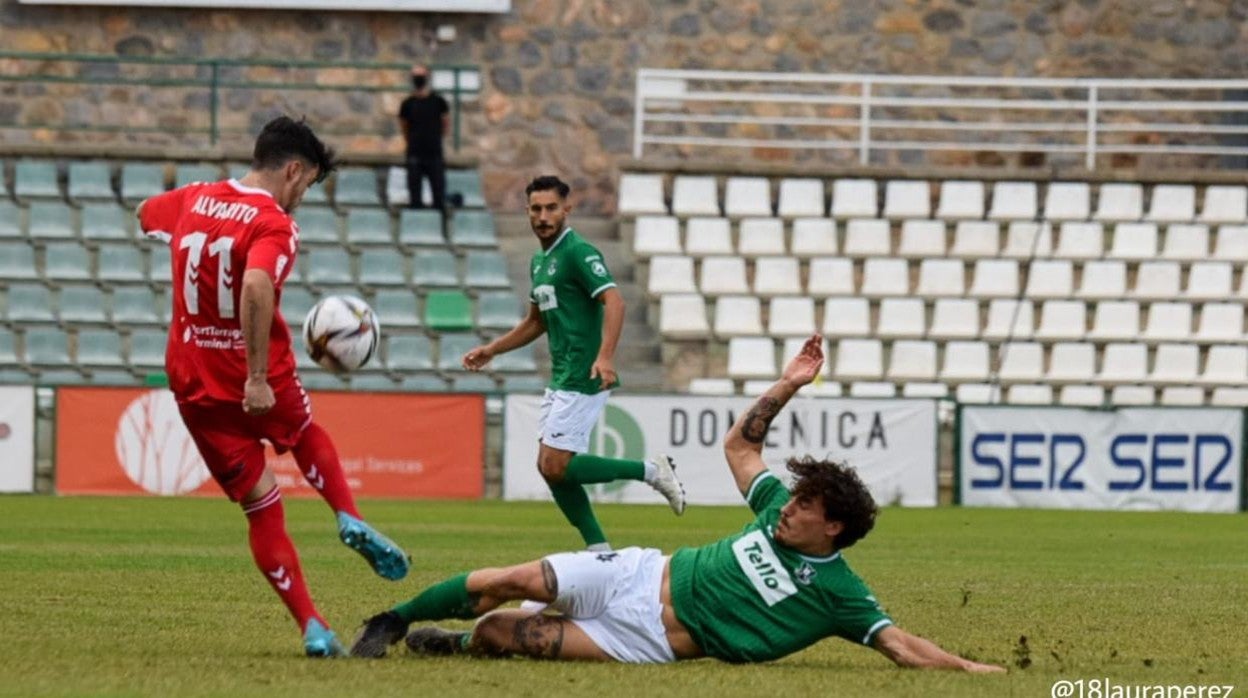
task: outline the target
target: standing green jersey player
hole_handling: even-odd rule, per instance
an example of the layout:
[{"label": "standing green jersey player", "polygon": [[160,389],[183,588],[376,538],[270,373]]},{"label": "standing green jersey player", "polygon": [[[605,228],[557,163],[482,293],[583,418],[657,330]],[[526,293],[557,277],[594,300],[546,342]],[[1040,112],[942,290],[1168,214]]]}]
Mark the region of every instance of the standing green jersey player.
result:
[{"label": "standing green jersey player", "polygon": [[[966,660],[896,626],[841,554],[872,530],[877,510],[872,496],[852,469],[831,461],[792,458],[787,465],[795,478],[791,492],[766,468],[760,453],[772,421],[797,390],[814,379],[823,363],[821,336],[809,338],[779,379],[731,429],[723,444],[729,469],[756,518],[740,532],[699,548],[683,548],[667,559],[659,550],[632,548],[606,553],[561,553],[512,567],[478,570],[437,583],[414,598],[368,620],[352,651],[356,656],[383,657],[390,645],[405,637],[409,649],[422,654],[524,655],[552,659],[595,659],[634,663],[659,663],[708,656],[731,662],[758,662],[781,658],[827,637],[838,637],[876,649],[900,666],[986,672],[1004,671],[1003,667]],[[428,626],[406,632],[413,621],[481,617],[471,632],[451,632]],[[495,610],[504,602],[529,599],[550,604],[547,612],[519,609]]]},{"label": "standing green jersey player", "polygon": [[552,363],[551,381],[544,393],[540,411],[538,469],[550,487],[555,502],[592,551],[607,551],[611,549],[592,509],[583,485],[621,480],[645,481],[663,495],[677,515],[684,512],[685,496],[670,458],[661,454],[645,461],[604,458],[587,454],[590,435],[613,388],[619,383],[613,359],[623,323],[624,302],[600,252],[568,225],[570,187],[556,176],[536,177],[526,188],[530,225],[540,244],[529,265],[532,287],[528,314],[515,328],[491,342],[465,353],[462,364],[469,370],[480,370],[495,356],[528,344],[544,333],[548,336]]}]

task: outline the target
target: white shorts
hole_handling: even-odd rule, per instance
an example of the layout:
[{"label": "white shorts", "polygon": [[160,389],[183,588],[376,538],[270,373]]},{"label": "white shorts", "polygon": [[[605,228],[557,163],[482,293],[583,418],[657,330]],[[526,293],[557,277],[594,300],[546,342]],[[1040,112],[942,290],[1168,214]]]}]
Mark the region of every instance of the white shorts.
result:
[{"label": "white shorts", "polygon": [[558,597],[548,608],[560,611],[590,637],[596,645],[620,663],[667,663],[675,661],[675,655],[667,639],[662,619],[663,606],[660,600],[663,570],[667,559],[658,549],[630,547],[618,551],[604,552],[585,551],[555,554],[544,558],[550,563],[558,583]]},{"label": "white shorts", "polygon": [[601,413],[610,394],[609,389],[590,395],[571,391],[546,389],[541,403],[538,427],[540,442],[554,448],[575,453],[588,452],[590,435]]}]

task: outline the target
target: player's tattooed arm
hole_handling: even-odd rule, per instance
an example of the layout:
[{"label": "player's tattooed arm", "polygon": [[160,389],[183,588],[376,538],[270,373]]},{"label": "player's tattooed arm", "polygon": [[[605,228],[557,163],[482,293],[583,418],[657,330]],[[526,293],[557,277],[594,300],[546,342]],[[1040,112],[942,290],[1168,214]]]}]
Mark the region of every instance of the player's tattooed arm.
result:
[{"label": "player's tattooed arm", "polygon": [[747,413],[742,421],[741,435],[747,441],[754,444],[762,444],[765,440],[772,421],[782,408],[783,403],[768,395],[763,395]]}]

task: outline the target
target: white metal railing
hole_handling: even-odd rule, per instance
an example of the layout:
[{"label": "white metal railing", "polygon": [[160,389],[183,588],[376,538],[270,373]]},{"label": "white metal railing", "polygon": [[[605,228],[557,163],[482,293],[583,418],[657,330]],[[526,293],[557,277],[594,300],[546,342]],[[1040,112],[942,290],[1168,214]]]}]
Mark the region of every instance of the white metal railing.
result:
[{"label": "white metal railing", "polygon": [[1046,153],[1082,159],[1087,170],[1097,169],[1098,156],[1116,154],[1179,156],[1248,156],[1248,80],[1183,80],[1010,78],[779,73],[640,69],[637,74],[633,156],[641,159],[647,148],[676,147],[687,153],[696,148],[743,148],[857,152],[858,164],[872,164],[873,156],[888,151],[981,151]]}]

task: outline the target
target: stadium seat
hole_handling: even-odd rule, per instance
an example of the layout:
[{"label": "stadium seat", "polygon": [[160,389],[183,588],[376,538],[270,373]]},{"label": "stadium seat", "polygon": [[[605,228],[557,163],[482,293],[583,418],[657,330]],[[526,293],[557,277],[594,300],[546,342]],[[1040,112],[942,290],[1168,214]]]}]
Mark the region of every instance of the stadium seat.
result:
[{"label": "stadium seat", "polygon": [[1017,261],[1006,259],[979,259],[975,262],[974,271],[974,279],[967,295],[976,298],[1018,297],[1019,293],[1019,267]]},{"label": "stadium seat", "polygon": [[1052,234],[1052,227],[1049,222],[1032,222],[1014,221],[1007,226],[1006,241],[1000,255],[1007,258],[1023,259],[1051,257],[1053,251]]},{"label": "stadium seat", "polygon": [[898,256],[912,258],[935,257],[943,257],[946,253],[946,230],[944,221],[938,220],[912,220],[902,222]]},{"label": "stadium seat", "polygon": [[1158,255],[1158,231],[1155,223],[1119,223],[1114,228],[1112,245],[1107,256],[1113,258],[1128,260],[1137,260],[1152,259]]},{"label": "stadium seat", "polygon": [[784,224],[780,218],[745,218],[740,221],[739,226],[738,254],[747,257],[758,257],[766,255],[786,255],[785,243]]},{"label": "stadium seat", "polygon": [[1100,258],[1104,252],[1104,230],[1100,223],[1090,222],[1066,222],[1061,225],[1057,247],[1053,253],[1054,257],[1064,259],[1083,260]]},{"label": "stadium seat", "polygon": [[1244,340],[1244,306],[1238,303],[1211,303],[1204,304],[1201,308],[1195,339],[1200,342],[1240,342]]},{"label": "stadium seat", "polygon": [[992,205],[987,218],[994,220],[1014,220],[1029,221],[1037,218],[1037,185],[1033,182],[996,182],[993,187]]},{"label": "stadium seat", "polygon": [[335,185],[334,202],[336,207],[357,206],[381,207],[382,202],[379,196],[377,174],[374,169],[361,167],[339,169],[335,178]]},{"label": "stadium seat", "polygon": [[346,242],[350,245],[383,245],[390,246],[395,243],[390,230],[391,224],[390,215],[386,210],[377,208],[353,208],[347,210],[346,221]]},{"label": "stadium seat", "polygon": [[77,336],[76,362],[81,365],[93,367],[120,367],[124,365],[121,337],[117,332],[110,330],[87,329],[78,331]]},{"label": "stadium seat", "polygon": [[295,213],[295,218],[299,228],[299,238],[301,244],[340,244],[339,225],[338,216],[333,209],[322,206],[300,206]]},{"label": "stadium seat", "polygon": [[980,329],[979,305],[975,300],[951,298],[937,298],[933,304],[932,321],[926,336],[936,340],[971,339],[978,337]]},{"label": "stadium seat", "polygon": [[429,371],[434,369],[432,344],[429,338],[423,335],[391,335],[386,339],[385,368],[396,371]]},{"label": "stadium seat", "polygon": [[842,397],[844,393],[843,387],[840,382],[824,380],[816,384],[810,384],[802,388],[801,393],[803,397]]},{"label": "stadium seat", "polygon": [[1240,186],[1227,186],[1211,185],[1205,189],[1203,205],[1198,220],[1205,223],[1215,224],[1226,223],[1243,223],[1248,222],[1248,187]]},{"label": "stadium seat", "polygon": [[1062,300],[1047,300],[1042,303],[1040,321],[1034,336],[1039,339],[1048,340],[1081,340],[1087,333],[1086,305],[1082,301]]},{"label": "stadium seat", "polygon": [[413,259],[412,268],[412,284],[419,287],[451,287],[459,285],[458,262],[454,254],[447,250],[417,251]]},{"label": "stadium seat", "polygon": [[722,296],[716,302],[714,314],[714,334],[721,338],[758,335],[764,334],[761,319],[761,304],[759,298],[752,296]]},{"label": "stadium seat", "polygon": [[163,369],[165,362],[165,356],[168,337],[166,331],[155,329],[135,329],[130,336],[128,359],[128,364],[139,369]]},{"label": "stadium seat", "polygon": [[1240,345],[1215,345],[1209,347],[1203,371],[1200,377],[1200,382],[1209,385],[1221,385],[1242,386],[1248,382],[1248,347]]},{"label": "stadium seat", "polygon": [[56,162],[44,160],[17,160],[14,169],[14,183],[13,190],[15,198],[20,201],[43,198],[48,199],[61,199],[61,191],[59,187]]},{"label": "stadium seat", "polygon": [[1161,254],[1162,258],[1185,261],[1189,261],[1206,259],[1209,255],[1209,230],[1206,224],[1173,224],[1168,226],[1166,230],[1164,247]]},{"label": "stadium seat", "polygon": [[799,294],[802,292],[798,260],[793,257],[772,256],[758,258],[755,263],[753,293],[764,297]]},{"label": "stadium seat", "polygon": [[8,280],[32,280],[38,278],[34,249],[29,244],[19,241],[5,241],[0,243],[0,279]]},{"label": "stadium seat", "polygon": [[64,323],[83,324],[102,324],[107,322],[107,303],[103,292],[97,286],[86,286],[77,285],[61,287],[59,295],[58,312],[59,320]]},{"label": "stadium seat", "polygon": [[[44,277],[51,281],[91,281],[91,263],[89,251],[77,242],[53,242],[46,244],[44,252],[45,259],[44,270]],[[138,257],[138,250],[127,245],[123,247]],[[141,267],[127,270],[137,274],[141,280]]]},{"label": "stadium seat", "polygon": [[746,267],[744,259],[737,257],[711,257],[703,260],[701,264],[700,283],[701,292],[705,295],[712,296],[749,293],[749,289],[746,279]]},{"label": "stadium seat", "polygon": [[133,386],[139,384],[140,381],[129,371],[124,369],[98,368],[92,368],[87,381],[90,385],[101,386]]},{"label": "stadium seat", "polygon": [[[1130,384],[1145,381],[1147,373],[1147,346],[1133,341],[1132,343],[1111,343],[1106,345],[1103,352],[1100,371],[1096,381],[1104,384]],[[1116,396],[1113,400],[1117,402]]]},{"label": "stadium seat", "polygon": [[[156,325],[161,323],[161,316],[158,312],[158,299],[151,289],[145,286],[121,286],[113,290],[111,321],[119,326],[142,325]],[[301,323],[307,311],[293,318],[285,313],[285,300],[292,290],[284,290],[283,295],[283,313],[288,321]]]},{"label": "stadium seat", "polygon": [[779,186],[779,200],[777,214],[784,218],[813,217],[822,217],[827,215],[823,182],[819,179],[805,179],[783,178]]},{"label": "stadium seat", "polygon": [[640,216],[635,220],[633,239],[633,250],[635,257],[646,258],[658,255],[678,255],[682,253],[682,249],[679,222],[677,218],[669,216]]},{"label": "stadium seat", "polygon": [[838,380],[877,380],[883,376],[883,344],[877,339],[841,339],[837,345],[836,358],[833,376]]},{"label": "stadium seat", "polygon": [[824,310],[822,326],[822,334],[826,337],[871,337],[870,311],[869,302],[863,297],[837,297],[827,299],[824,304]]},{"label": "stadium seat", "polygon": [[450,232],[450,243],[458,247],[474,247],[497,248],[498,242],[494,217],[490,212],[483,210],[458,210],[451,219]]},{"label": "stadium seat", "polygon": [[1157,346],[1157,350],[1153,357],[1153,370],[1148,375],[1148,382],[1155,383],[1169,383],[1169,385],[1184,385],[1196,382],[1198,378],[1201,347],[1194,345],[1171,345],[1165,343]]},{"label": "stadium seat", "polygon": [[1090,213],[1090,186],[1084,182],[1052,182],[1047,187],[1044,214],[1044,218],[1050,221],[1073,221],[1088,220]]},{"label": "stadium seat", "polygon": [[377,286],[408,286],[407,275],[407,261],[405,256],[396,252],[393,248],[367,248],[360,254],[359,263],[359,285],[364,287]]},{"label": "stadium seat", "polygon": [[[501,329],[508,330],[515,326],[521,319],[522,315],[519,306],[519,299],[509,291],[487,291],[479,294],[477,301],[477,327],[484,329]],[[526,311],[528,305],[526,301]]]},{"label": "stadium seat", "polygon": [[1004,342],[997,348],[998,362],[997,376],[1003,383],[1023,383],[1040,381],[1044,376],[1044,354],[1043,345],[1035,342]]},{"label": "stadium seat", "polygon": [[350,390],[364,392],[387,392],[397,390],[398,386],[394,380],[384,373],[364,372],[347,376]]},{"label": "stadium seat", "polygon": [[1097,209],[1093,217],[1096,220],[1107,222],[1137,221],[1141,219],[1143,214],[1143,190],[1141,184],[1131,183],[1106,183],[1099,186]]},{"label": "stadium seat", "polygon": [[1061,342],[1053,345],[1050,352],[1049,365],[1045,378],[1050,383],[1085,383],[1093,381],[1096,376],[1096,347],[1089,343],[1071,343]]},{"label": "stadium seat", "polygon": [[848,392],[848,396],[853,398],[874,399],[883,399],[896,397],[896,387],[893,383],[876,381],[856,381],[851,384]]},{"label": "stadium seat", "polygon": [[1073,296],[1073,264],[1068,260],[1047,260],[1039,259],[1031,262],[1028,270],[1025,296],[1032,299],[1067,298]]},{"label": "stadium seat", "polygon": [[721,217],[695,217],[688,220],[686,224],[685,237],[685,249],[687,254],[697,257],[734,254],[729,220]]},{"label": "stadium seat", "polygon": [[1079,298],[1089,300],[1112,299],[1122,298],[1126,296],[1126,287],[1127,271],[1125,262],[1121,260],[1095,260],[1087,262],[1083,265],[1080,285],[1075,295]]},{"label": "stadium seat", "polygon": [[919,276],[916,294],[920,296],[929,298],[945,296],[962,296],[965,292],[965,266],[962,261],[950,259],[934,259],[928,258],[921,261],[919,267]]},{"label": "stadium seat", "polygon": [[1132,297],[1147,300],[1169,300],[1180,296],[1180,266],[1177,262],[1167,261],[1147,261],[1141,262],[1137,270],[1135,284],[1128,294]]},{"label": "stadium seat", "polygon": [[936,399],[943,400],[949,398],[949,387],[941,383],[913,382],[907,382],[902,385],[901,395],[903,398],[930,399]]},{"label": "stadium seat", "polygon": [[1189,386],[1166,386],[1161,391],[1159,403],[1164,406],[1200,406],[1204,404],[1204,388]]},{"label": "stadium seat", "polygon": [[937,374],[937,356],[936,343],[929,341],[919,341],[903,340],[892,343],[887,374],[887,379],[895,382],[918,381],[933,381]]},{"label": "stadium seat", "polygon": [[88,242],[105,241],[130,241],[134,238],[131,228],[132,212],[122,207],[112,203],[90,203],[84,205],[81,212],[81,230],[83,239]]},{"label": "stadium seat", "polygon": [[8,322],[17,324],[24,323],[48,323],[56,321],[53,309],[53,300],[51,291],[42,285],[25,283],[10,283],[8,289],[6,318]]},{"label": "stadium seat", "polygon": [[1066,385],[1060,388],[1057,400],[1059,404],[1067,406],[1099,407],[1105,404],[1105,391],[1103,387],[1091,385]]},{"label": "stadium seat", "polygon": [[1146,326],[1141,338],[1151,341],[1187,341],[1191,338],[1192,316],[1192,306],[1186,303],[1156,302],[1149,306]]},{"label": "stadium seat", "polygon": [[671,294],[662,296],[660,300],[659,321],[659,329],[662,337],[672,339],[698,339],[707,337],[710,332],[707,316],[707,309],[704,297],[700,294]]},{"label": "stadium seat", "polygon": [[1214,388],[1210,399],[1209,404],[1213,406],[1240,407],[1248,407],[1248,388],[1242,387],[1219,386]]},{"label": "stadium seat", "polygon": [[1015,405],[1046,405],[1054,403],[1053,387],[1046,384],[1019,384],[1010,386],[1006,390],[1005,403]]},{"label": "stadium seat", "polygon": [[402,209],[399,214],[399,224],[398,241],[400,245],[407,247],[441,247],[447,244],[442,228],[442,213],[432,210],[424,210]]},{"label": "stadium seat", "polygon": [[311,370],[301,371],[300,380],[303,387],[308,390],[321,391],[343,391],[349,388],[347,381],[342,377],[317,367]]},{"label": "stadium seat", "polygon": [[[172,265],[171,252],[168,246],[163,244],[147,245],[149,252],[149,268],[146,280],[158,285],[168,285],[172,283]],[[287,274],[287,278],[283,285],[287,286],[300,282],[302,272],[297,258],[295,263]]]},{"label": "stadium seat", "polygon": [[753,380],[747,380],[743,381],[740,394],[747,397],[757,397],[763,395],[775,382],[770,379],[755,379]]},{"label": "stadium seat", "polygon": [[952,341],[945,344],[943,363],[939,379],[946,383],[959,383],[985,381],[989,376],[989,348],[987,343],[975,341]]},{"label": "stadium seat", "polygon": [[330,205],[328,194],[326,190],[326,186],[324,182],[319,182],[312,185],[307,189],[301,202],[301,206],[309,205],[326,206]]},{"label": "stadium seat", "polygon": [[618,211],[622,214],[628,215],[647,214],[667,214],[667,209],[665,202],[663,180],[662,175],[625,173],[620,175]]},{"label": "stadium seat", "polygon": [[724,378],[692,378],[685,392],[694,395],[721,396],[730,396],[735,394],[735,388],[732,379]]},{"label": "stadium seat", "polygon": [[425,298],[424,324],[429,328],[436,331],[464,331],[473,329],[473,311],[472,302],[467,295],[458,290],[445,290],[441,291],[431,291]]},{"label": "stadium seat", "polygon": [[963,221],[958,222],[955,228],[953,243],[949,253],[951,256],[966,259],[975,259],[983,257],[996,257],[1000,250],[1000,227],[998,223],[990,221]]},{"label": "stadium seat", "polygon": [[927,218],[931,217],[930,187],[928,182],[915,180],[891,180],[886,183],[885,192],[885,202],[882,216],[888,219]]},{"label": "stadium seat", "polygon": [[921,338],[925,332],[926,316],[924,302],[917,298],[886,298],[880,301],[876,335],[884,339],[907,338]]},{"label": "stadium seat", "polygon": [[71,162],[68,166],[68,192],[70,201],[84,201],[89,200],[114,201],[116,197],[111,181],[110,165],[106,162]]},{"label": "stadium seat", "polygon": [[0,199],[0,238],[7,239],[19,239],[23,237],[23,230],[20,219],[21,213],[20,209],[11,201]]},{"label": "stadium seat", "polygon": [[506,373],[531,373],[537,371],[537,365],[533,345],[530,344],[496,356],[491,361],[490,368],[494,371]]},{"label": "stadium seat", "polygon": [[218,181],[222,179],[222,171],[219,165],[201,164],[178,164],[175,170],[175,189],[192,183],[201,182],[209,183]]},{"label": "stadium seat", "polygon": [[[380,289],[376,291],[372,301],[372,306],[384,328],[414,328],[422,326],[422,319],[419,310],[416,296],[409,290],[405,289]],[[515,324],[514,321],[505,326],[509,328]],[[297,316],[299,322],[303,321],[301,316]],[[282,301],[285,305],[285,294]]]},{"label": "stadium seat", "polygon": [[980,383],[965,383],[957,386],[955,394],[955,400],[960,403],[967,404],[995,404],[1001,402],[1000,387],[994,384]]},{"label": "stadium seat", "polygon": [[825,297],[839,295],[852,295],[856,293],[854,271],[852,261],[846,258],[828,257],[817,257],[810,260],[808,272],[807,289],[807,294],[816,297]]},{"label": "stadium seat", "polygon": [[727,372],[730,377],[736,379],[773,378],[777,375],[775,351],[775,344],[770,338],[758,337],[734,337],[729,342],[728,349]]},{"label": "stadium seat", "polygon": [[1156,403],[1156,393],[1154,388],[1150,386],[1128,385],[1119,385],[1112,388],[1110,396],[1110,403],[1116,406],[1150,406]]},{"label": "stadium seat", "polygon": [[713,176],[675,175],[673,185],[672,213],[680,217],[699,216],[721,216],[721,211],[718,198],[718,184]]},{"label": "stadium seat", "polygon": [[63,367],[71,363],[69,355],[69,339],[67,334],[60,329],[49,327],[35,327],[25,329],[25,356],[26,364],[34,366],[56,366]]},{"label": "stadium seat", "polygon": [[[503,375],[503,391],[509,393],[529,393],[542,394],[548,382],[536,375]],[[731,385],[731,380],[726,381]]]},{"label": "stadium seat", "polygon": [[[784,340],[781,351],[779,366],[783,369],[802,349],[808,337],[789,337]],[[831,362],[826,359],[831,356],[829,341],[825,337],[821,344],[822,349],[825,360],[820,370],[820,375],[827,377],[831,375]],[[804,394],[807,391],[803,389]]]},{"label": "stadium seat", "polygon": [[71,207],[58,202],[44,201],[37,201],[30,204],[28,211],[27,235],[33,239],[69,239],[75,237],[75,233]]},{"label": "stadium seat", "polygon": [[910,289],[908,265],[905,260],[888,258],[871,258],[864,261],[862,287],[859,292],[866,297],[873,298],[892,296],[906,296],[910,294]]},{"label": "stadium seat", "polygon": [[345,249],[325,247],[305,250],[300,252],[306,272],[306,281],[315,286],[349,285],[354,282],[350,254]]},{"label": "stadium seat", "polygon": [[975,220],[984,218],[985,208],[985,195],[983,182],[977,181],[945,180],[941,183],[939,201],[936,217],[945,220],[970,219]]},{"label": "stadium seat", "polygon": [[474,250],[468,252],[465,257],[465,286],[476,289],[489,288],[497,289],[511,288],[512,284],[508,274],[506,260],[501,253],[491,250]]},{"label": "stadium seat", "polygon": [[986,323],[981,336],[988,340],[1021,339],[1030,339],[1034,334],[1034,306],[1030,301],[1014,299],[994,299],[989,303]]},{"label": "stadium seat", "polygon": [[228,178],[240,181],[250,172],[250,163],[238,162],[227,163],[226,168],[226,173]]},{"label": "stadium seat", "polygon": [[[672,293],[694,293],[698,290],[695,284],[693,258],[686,256],[676,256],[657,256],[649,259],[648,272],[647,291],[650,296],[657,296]],[[744,286],[744,278],[741,285]]]},{"label": "stadium seat", "polygon": [[1086,337],[1091,340],[1102,341],[1129,341],[1138,337],[1140,330],[1140,307],[1136,301],[1102,301],[1097,304],[1094,312],[1093,325]]},{"label": "stadium seat", "polygon": [[869,179],[838,179],[833,182],[833,190],[831,206],[831,217],[840,220],[855,218],[875,218],[879,213],[877,188],[876,181]]},{"label": "stadium seat", "polygon": [[458,194],[462,199],[462,208],[484,209],[486,207],[480,173],[478,169],[448,169],[445,174],[446,180],[446,191],[448,195]]},{"label": "stadium seat", "polygon": [[891,253],[891,231],[889,222],[881,219],[850,219],[846,224],[844,252],[847,256],[854,257],[887,256]]},{"label": "stadium seat", "polygon": [[792,235],[791,254],[800,258],[808,258],[820,256],[832,256],[838,253],[836,225],[833,220],[825,218],[799,218],[792,221]]},{"label": "stadium seat", "polygon": [[728,177],[725,187],[724,212],[728,217],[738,218],[748,216],[760,216],[767,217],[773,215],[770,186],[770,182],[764,177]]},{"label": "stadium seat", "polygon": [[1189,222],[1195,219],[1195,188],[1191,185],[1160,184],[1153,187],[1150,207],[1147,216],[1147,220],[1162,222]]},{"label": "stadium seat", "polygon": [[[282,316],[293,329],[301,326],[305,318],[315,304],[317,299],[306,289],[298,286],[284,287],[280,298],[280,308]],[[386,314],[378,311],[377,311],[383,326],[388,326],[390,322]],[[376,311],[377,307],[374,302],[373,306]],[[115,294],[122,291],[118,289]]]},{"label": "stadium seat", "polygon": [[788,337],[799,336],[805,338],[813,334],[816,330],[814,300],[808,297],[779,297],[771,300],[769,306],[767,334],[773,337]]},{"label": "stadium seat", "polygon": [[1190,268],[1188,278],[1188,283],[1183,295],[1187,298],[1193,300],[1220,300],[1229,298],[1233,296],[1232,282],[1232,266],[1230,262],[1209,261],[1193,262]]}]

